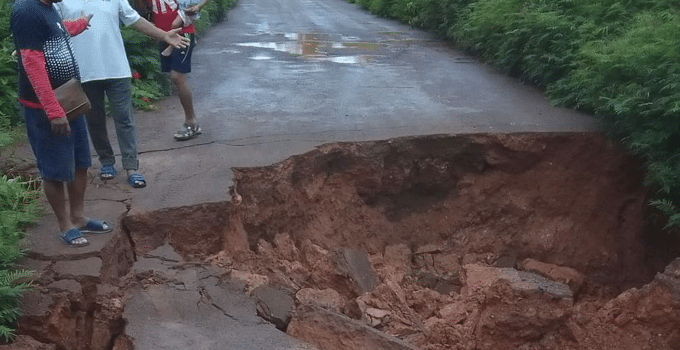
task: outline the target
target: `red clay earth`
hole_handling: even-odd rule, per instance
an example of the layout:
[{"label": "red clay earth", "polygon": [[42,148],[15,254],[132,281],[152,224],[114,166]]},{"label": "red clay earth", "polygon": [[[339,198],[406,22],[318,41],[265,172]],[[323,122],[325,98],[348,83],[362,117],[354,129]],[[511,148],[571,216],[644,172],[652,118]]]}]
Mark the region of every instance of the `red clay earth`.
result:
[{"label": "red clay earth", "polygon": [[[47,340],[68,349],[99,349],[102,344],[94,344],[95,334],[112,349],[132,349],[122,321],[126,283],[143,277],[128,275],[136,256],[168,243],[187,260],[221,267],[228,278],[244,280],[248,293],[265,284],[294,296],[295,307],[281,329],[324,350],[387,349],[598,349],[680,349],[680,258],[679,236],[658,229],[651,220],[639,162],[600,134],[489,134],[415,137],[369,142],[327,144],[267,167],[235,168],[232,201],[151,212],[123,218],[121,230],[102,253],[101,278],[81,282],[83,292],[75,304],[73,295],[55,298],[50,319],[22,318],[18,332]],[[84,327],[88,330],[55,332],[54,327]],[[104,298],[100,289],[103,282],[115,286]],[[55,334],[80,334],[82,339],[60,339]]]}]

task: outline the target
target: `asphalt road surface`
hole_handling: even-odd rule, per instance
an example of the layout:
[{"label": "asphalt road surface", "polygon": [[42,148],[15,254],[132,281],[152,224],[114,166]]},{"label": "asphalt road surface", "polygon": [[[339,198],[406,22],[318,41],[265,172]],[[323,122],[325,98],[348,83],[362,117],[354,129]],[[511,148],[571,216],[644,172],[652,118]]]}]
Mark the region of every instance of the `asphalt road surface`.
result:
[{"label": "asphalt road surface", "polygon": [[[193,71],[188,75],[193,91],[196,108],[204,133],[192,141],[176,142],[171,137],[182,121],[182,113],[175,96],[161,103],[159,112],[137,114],[142,172],[146,175],[149,187],[132,193],[122,178],[119,184],[133,198],[133,211],[226,200],[227,188],[231,181],[231,166],[267,165],[326,142],[370,140],[411,135],[446,133],[571,131],[593,130],[596,124],[590,116],[551,106],[540,91],[501,74],[429,34],[389,20],[375,17],[353,4],[340,0],[240,0],[238,5],[228,13],[228,20],[216,26],[199,39],[193,58]],[[106,196],[117,196],[122,191],[116,190]]]},{"label": "asphalt road surface", "polygon": [[191,82],[206,125],[212,131],[210,136],[223,140],[291,135],[322,140],[334,138],[322,135],[342,133],[341,138],[357,139],[431,133],[538,131],[567,131],[580,130],[591,125],[588,118],[548,106],[540,92],[501,75],[432,36],[392,21],[375,17],[353,4],[340,0],[243,0],[229,15],[227,22],[213,29],[198,42]]}]

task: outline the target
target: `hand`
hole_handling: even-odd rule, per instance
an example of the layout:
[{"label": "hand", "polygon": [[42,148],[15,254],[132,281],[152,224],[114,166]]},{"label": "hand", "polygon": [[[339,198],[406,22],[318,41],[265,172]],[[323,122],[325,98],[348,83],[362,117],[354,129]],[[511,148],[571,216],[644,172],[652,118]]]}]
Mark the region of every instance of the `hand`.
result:
[{"label": "hand", "polygon": [[188,47],[190,44],[190,39],[183,36],[179,34],[179,33],[182,28],[177,28],[166,32],[164,41],[175,48],[179,49]]},{"label": "hand", "polygon": [[200,6],[198,5],[193,5],[183,9],[188,13],[196,13],[200,11]]},{"label": "hand", "polygon": [[55,134],[66,136],[67,136],[71,133],[70,125],[65,115],[63,117],[52,119],[50,122],[52,130]]},{"label": "hand", "polygon": [[85,14],[85,12],[83,11],[81,11],[80,15],[77,19],[77,20],[84,19],[86,20],[88,27],[90,22],[90,21],[93,16],[93,14]]}]

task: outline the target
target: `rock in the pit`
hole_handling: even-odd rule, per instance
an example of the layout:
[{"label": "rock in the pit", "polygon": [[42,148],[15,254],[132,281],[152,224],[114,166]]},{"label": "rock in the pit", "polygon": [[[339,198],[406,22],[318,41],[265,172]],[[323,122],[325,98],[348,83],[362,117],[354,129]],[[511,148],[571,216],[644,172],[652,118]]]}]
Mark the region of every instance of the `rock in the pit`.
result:
[{"label": "rock in the pit", "polygon": [[267,286],[261,286],[252,291],[252,296],[256,301],[256,309],[259,316],[275,325],[278,330],[286,331],[291,318],[291,313],[294,307],[294,302],[291,296],[285,291]]},{"label": "rock in the pit", "polygon": [[315,345],[321,350],[361,350],[365,349],[376,350],[418,350],[415,346],[394,337],[385,334],[369,326],[338,313],[312,305],[301,305],[295,311],[289,326],[287,333],[308,343]]},{"label": "rock in the pit", "polygon": [[306,288],[299,290],[296,294],[296,299],[302,304],[314,304],[338,312],[342,309],[345,303],[340,294],[333,289],[328,288],[323,290],[321,290],[310,288]]},{"label": "rock in the pit", "polygon": [[552,280],[566,284],[569,286],[573,293],[578,293],[584,282],[584,276],[574,269],[541,262],[530,258],[527,258],[518,264],[519,269],[529,272],[533,272]]},{"label": "rock in the pit", "polygon": [[334,260],[338,268],[351,280],[356,284],[357,294],[361,295],[361,294],[372,291],[379,284],[366,254],[359,250],[347,248],[343,248],[335,251]]}]

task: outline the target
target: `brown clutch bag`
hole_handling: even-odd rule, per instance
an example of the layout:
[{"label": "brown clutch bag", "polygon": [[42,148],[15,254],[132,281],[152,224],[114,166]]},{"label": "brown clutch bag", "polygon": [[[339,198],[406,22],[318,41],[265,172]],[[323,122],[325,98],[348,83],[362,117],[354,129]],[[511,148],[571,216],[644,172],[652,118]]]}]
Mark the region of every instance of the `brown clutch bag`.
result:
[{"label": "brown clutch bag", "polygon": [[54,92],[59,103],[65,112],[68,120],[70,121],[76,118],[78,115],[87,113],[90,108],[90,103],[78,80],[73,78],[68,81],[54,90]]}]

